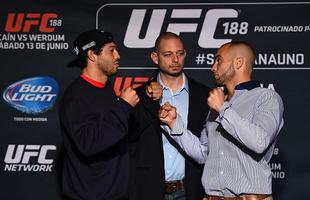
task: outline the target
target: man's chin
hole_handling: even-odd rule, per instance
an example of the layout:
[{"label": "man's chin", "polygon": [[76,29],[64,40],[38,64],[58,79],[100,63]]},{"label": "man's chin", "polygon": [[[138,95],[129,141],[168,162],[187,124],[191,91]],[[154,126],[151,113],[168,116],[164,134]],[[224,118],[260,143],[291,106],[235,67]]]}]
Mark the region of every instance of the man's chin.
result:
[{"label": "man's chin", "polygon": [[170,74],[171,76],[175,77],[179,77],[182,73],[182,70],[181,72],[171,73]]},{"label": "man's chin", "polygon": [[112,76],[116,74],[117,74],[117,67],[115,70],[111,70],[108,74],[108,76]]},{"label": "man's chin", "polygon": [[177,77],[180,76],[183,72],[183,70],[176,70],[169,73],[171,76]]},{"label": "man's chin", "polygon": [[215,84],[218,86],[222,86],[224,83],[220,80],[215,80]]}]

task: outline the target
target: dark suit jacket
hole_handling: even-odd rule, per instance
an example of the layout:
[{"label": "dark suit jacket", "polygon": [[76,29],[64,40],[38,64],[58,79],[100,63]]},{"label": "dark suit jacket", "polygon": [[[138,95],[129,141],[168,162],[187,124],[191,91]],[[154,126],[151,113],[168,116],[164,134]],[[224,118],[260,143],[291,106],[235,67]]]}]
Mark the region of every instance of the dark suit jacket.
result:
[{"label": "dark suit jacket", "polygon": [[[131,149],[130,154],[131,172],[130,195],[132,200],[164,200],[164,185],[165,181],[164,162],[162,135],[162,130],[160,126],[160,122],[157,116],[160,105],[158,101],[153,101],[146,95],[145,88],[148,82],[137,89],[138,94],[140,99],[140,103],[136,107],[135,117],[131,118],[138,118],[138,121],[133,120],[131,123]],[[209,110],[207,103],[207,99],[210,89],[188,77],[189,89],[189,101],[188,124],[188,128],[193,133],[199,137]],[[203,200],[204,192],[201,181],[203,166],[198,164],[188,156],[185,153],[176,143],[175,141],[168,136],[170,143],[174,145],[185,158],[185,178],[184,183],[187,200]]]}]

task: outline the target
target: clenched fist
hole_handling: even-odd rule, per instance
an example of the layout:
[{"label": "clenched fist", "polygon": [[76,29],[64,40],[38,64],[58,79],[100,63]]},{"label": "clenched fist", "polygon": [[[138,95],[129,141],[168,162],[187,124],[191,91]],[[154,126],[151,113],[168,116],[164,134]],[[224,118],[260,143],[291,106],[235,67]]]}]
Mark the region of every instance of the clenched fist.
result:
[{"label": "clenched fist", "polygon": [[157,82],[151,82],[150,84],[146,86],[146,94],[151,98],[154,100],[158,100],[162,97],[163,89],[161,85]]},{"label": "clenched fist", "polygon": [[120,98],[121,98],[131,105],[132,106],[134,107],[140,100],[135,90],[130,86],[126,88],[121,91]]},{"label": "clenched fist", "polygon": [[176,109],[176,108],[172,106],[172,105],[167,102],[165,104],[161,106],[158,116],[161,121],[166,124],[172,129],[177,116]]},{"label": "clenched fist", "polygon": [[209,96],[207,102],[210,107],[211,108],[218,112],[219,112],[220,109],[224,103],[226,97],[225,96],[223,90],[223,88],[219,88],[221,87],[217,88],[216,88],[209,92]]}]

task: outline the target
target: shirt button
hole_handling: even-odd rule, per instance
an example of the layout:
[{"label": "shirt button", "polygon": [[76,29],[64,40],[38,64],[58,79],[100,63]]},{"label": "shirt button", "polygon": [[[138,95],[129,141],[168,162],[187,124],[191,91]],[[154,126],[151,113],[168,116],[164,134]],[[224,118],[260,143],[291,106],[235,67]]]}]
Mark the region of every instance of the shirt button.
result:
[{"label": "shirt button", "polygon": [[220,171],[221,176],[224,172],[222,171]]},{"label": "shirt button", "polygon": [[169,155],[169,158],[172,158],[172,155]]},{"label": "shirt button", "polygon": [[220,152],[220,155],[224,155],[224,152]]}]

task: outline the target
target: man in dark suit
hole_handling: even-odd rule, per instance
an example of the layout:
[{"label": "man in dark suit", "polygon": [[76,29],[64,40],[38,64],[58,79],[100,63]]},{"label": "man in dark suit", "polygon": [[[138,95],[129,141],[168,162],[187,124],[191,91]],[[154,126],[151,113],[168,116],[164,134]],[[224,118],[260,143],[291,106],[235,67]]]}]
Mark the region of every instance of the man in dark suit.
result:
[{"label": "man in dark suit", "polygon": [[[136,200],[198,200],[203,199],[204,193],[201,180],[203,166],[197,163],[185,154],[177,144],[170,137],[166,137],[166,133],[158,118],[159,107],[166,102],[174,105],[181,111],[180,114],[185,125],[194,133],[200,133],[203,127],[209,109],[206,102],[210,89],[187,76],[183,71],[186,53],[182,40],[178,35],[170,32],[166,32],[159,35],[156,41],[154,50],[151,54],[151,59],[159,68],[158,74],[151,81],[136,89],[141,103],[139,106],[140,110],[135,113],[138,121],[133,120],[132,124],[132,133],[131,137],[133,144],[131,150],[131,183],[130,185],[131,199]],[[158,95],[158,91],[153,91],[149,86],[153,81],[159,82],[163,89],[161,98],[157,101],[153,101],[152,97],[153,93]]]}]

